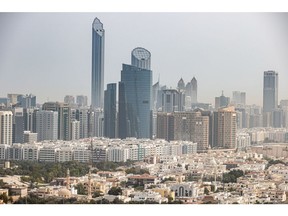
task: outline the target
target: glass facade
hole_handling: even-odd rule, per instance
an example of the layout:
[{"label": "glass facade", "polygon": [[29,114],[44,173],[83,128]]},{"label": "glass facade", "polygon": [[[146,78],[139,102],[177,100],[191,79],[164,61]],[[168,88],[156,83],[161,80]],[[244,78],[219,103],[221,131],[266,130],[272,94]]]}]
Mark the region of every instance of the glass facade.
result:
[{"label": "glass facade", "polygon": [[98,18],[95,18],[95,19],[92,25],[92,83],[91,102],[92,108],[103,108],[104,104],[104,44],[105,32],[103,28],[103,25]]},{"label": "glass facade", "polygon": [[278,73],[277,73],[274,71],[265,71],[264,74],[263,93],[263,112],[272,112],[273,110],[273,109],[277,108],[278,102]]},{"label": "glass facade", "polygon": [[110,138],[116,138],[116,83],[112,83],[107,85],[107,89],[104,94],[104,136]]},{"label": "glass facade", "polygon": [[119,137],[123,139],[127,137],[146,138],[150,138],[151,132],[151,121],[152,105],[151,101],[152,93],[152,70],[143,69],[132,65],[123,64],[121,74],[121,81],[119,84]]}]

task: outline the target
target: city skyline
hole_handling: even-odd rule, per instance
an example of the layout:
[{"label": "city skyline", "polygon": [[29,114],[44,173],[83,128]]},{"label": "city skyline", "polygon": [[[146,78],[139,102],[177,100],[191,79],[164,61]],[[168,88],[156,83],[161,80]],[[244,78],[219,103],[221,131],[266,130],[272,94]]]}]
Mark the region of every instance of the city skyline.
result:
[{"label": "city skyline", "polygon": [[[286,98],[285,82],[288,78],[285,72],[288,65],[285,59],[287,55],[287,39],[288,29],[285,25],[288,15],[284,13],[76,13],[33,13],[0,13],[3,30],[0,43],[1,50],[0,55],[0,72],[1,80],[7,80],[1,84],[1,97],[5,97],[9,93],[31,93],[37,96],[37,101],[41,103],[48,101],[63,101],[64,95],[77,95],[81,94],[89,96],[88,102],[90,106],[91,76],[91,24],[95,17],[99,18],[105,27],[105,85],[112,82],[116,83],[120,80],[121,66],[130,62],[129,58],[131,50],[139,46],[147,48],[151,53],[152,58],[151,67],[153,74],[153,84],[157,82],[160,76],[160,84],[169,87],[176,88],[178,80],[183,77],[185,84],[194,77],[198,80],[198,101],[214,104],[214,98],[223,91],[226,96],[231,97],[233,91],[246,92],[247,104],[253,104],[262,105],[263,91],[263,71],[274,70],[279,73],[279,101]],[[187,28],[187,24],[191,24],[191,28]],[[115,31],[119,33],[115,39]],[[18,34],[22,34],[20,38],[16,38]],[[133,29],[130,33],[127,28]],[[171,25],[175,30],[171,31]],[[44,37],[45,33],[50,37]],[[68,25],[63,25],[64,21]],[[13,25],[13,30],[9,27]],[[46,43],[42,43],[44,38]]]}]

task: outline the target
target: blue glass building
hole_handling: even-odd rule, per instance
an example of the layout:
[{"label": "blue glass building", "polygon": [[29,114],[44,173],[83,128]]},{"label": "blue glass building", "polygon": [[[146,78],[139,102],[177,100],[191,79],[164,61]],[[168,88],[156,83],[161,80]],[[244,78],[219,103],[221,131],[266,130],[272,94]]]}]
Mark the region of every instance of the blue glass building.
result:
[{"label": "blue glass building", "polygon": [[116,138],[116,83],[112,83],[107,85],[107,88],[104,93],[104,136],[110,138]]},{"label": "blue glass building", "polygon": [[92,108],[103,108],[104,104],[104,46],[105,32],[103,28],[103,25],[98,18],[95,18],[95,19],[92,25],[92,81],[91,102]]},{"label": "blue glass building", "polygon": [[151,138],[151,121],[152,105],[151,101],[152,93],[152,70],[143,69],[132,65],[123,64],[121,74],[121,81],[119,84],[119,137],[123,139],[127,137],[146,138]]}]

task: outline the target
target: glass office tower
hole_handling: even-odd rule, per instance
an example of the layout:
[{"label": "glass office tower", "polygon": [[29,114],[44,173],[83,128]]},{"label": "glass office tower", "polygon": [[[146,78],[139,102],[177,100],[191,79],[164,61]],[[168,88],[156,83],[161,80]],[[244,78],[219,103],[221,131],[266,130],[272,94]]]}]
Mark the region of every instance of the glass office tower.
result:
[{"label": "glass office tower", "polygon": [[151,128],[152,94],[152,71],[134,66],[125,64],[123,64],[121,74],[121,81],[119,84],[119,137],[123,139],[127,137],[146,138],[151,138]]},{"label": "glass office tower", "polygon": [[278,101],[278,73],[277,73],[274,71],[265,71],[264,74],[263,93],[263,112],[272,112],[276,107],[277,109]]},{"label": "glass office tower", "polygon": [[103,25],[98,18],[95,18],[95,19],[92,25],[92,81],[91,102],[92,108],[103,108],[104,104],[104,46],[105,32],[103,28]]}]

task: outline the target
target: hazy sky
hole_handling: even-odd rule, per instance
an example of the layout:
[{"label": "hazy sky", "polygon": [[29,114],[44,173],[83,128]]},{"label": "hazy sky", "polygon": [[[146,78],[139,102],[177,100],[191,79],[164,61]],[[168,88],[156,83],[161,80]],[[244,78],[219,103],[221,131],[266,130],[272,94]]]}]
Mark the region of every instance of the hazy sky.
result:
[{"label": "hazy sky", "polygon": [[6,97],[8,93],[31,93],[37,95],[37,102],[43,103],[47,100],[54,101],[63,101],[64,95],[87,95],[90,103],[91,87],[92,23],[95,17],[99,18],[104,25],[105,33],[105,64],[104,68],[105,84],[119,81],[122,63],[131,64],[131,51],[137,47],[144,47],[151,52],[151,66],[153,73],[153,84],[157,81],[160,75],[160,84],[170,87],[176,87],[178,80],[182,77],[186,84],[194,75],[198,82],[198,102],[208,102],[214,104],[214,96],[220,96],[223,89],[225,96],[232,97],[232,91],[246,91],[247,104],[255,104],[262,105],[263,90],[263,71],[268,70],[276,70],[279,74],[279,100],[288,98],[288,13],[123,13],[102,13],[0,13],[0,97]]}]

